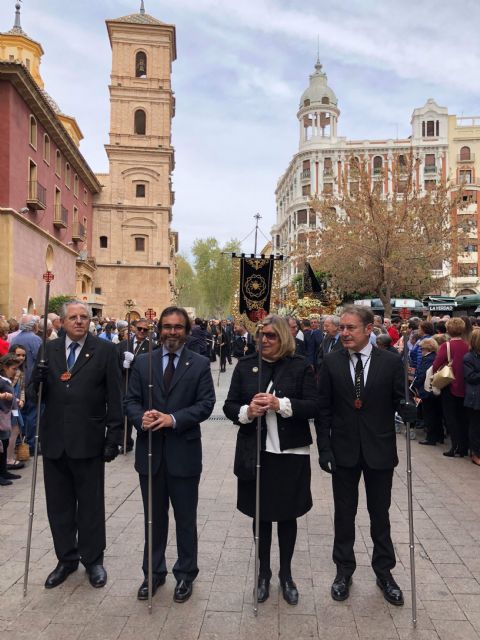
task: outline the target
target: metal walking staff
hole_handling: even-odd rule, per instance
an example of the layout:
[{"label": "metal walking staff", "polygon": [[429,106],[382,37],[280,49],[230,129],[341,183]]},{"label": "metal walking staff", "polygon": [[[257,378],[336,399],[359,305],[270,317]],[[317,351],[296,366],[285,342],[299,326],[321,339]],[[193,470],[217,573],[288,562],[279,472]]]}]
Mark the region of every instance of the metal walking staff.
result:
[{"label": "metal walking staff", "polygon": [[[260,496],[261,462],[261,439],[262,417],[258,415],[256,429],[256,478],[255,501],[255,529],[254,533],[255,549],[255,563],[254,576],[253,599],[253,611],[256,616],[258,612],[258,591],[257,587],[259,568],[259,540],[260,518]],[[264,325],[260,323],[257,326],[257,335],[260,337],[257,343],[258,361],[258,393],[262,393],[262,336],[261,331]]]},{"label": "metal walking staff", "polygon": [[[413,511],[412,478],[411,438],[410,440],[411,430],[411,426],[410,422],[406,422],[406,438],[407,476],[408,511],[409,529],[410,570],[411,578],[412,619],[413,626],[416,626],[417,620],[416,590],[415,563],[415,547],[414,534]],[[409,402],[408,362],[408,337],[407,333],[408,325],[406,322],[402,326],[401,330],[403,338],[404,379],[405,402]]]},{"label": "metal walking staff", "polygon": [[[148,574],[148,608],[150,615],[152,612],[153,582],[153,519],[152,488],[152,429],[148,429],[148,481],[147,504],[147,552]],[[152,362],[153,342],[153,319],[155,316],[153,309],[148,309],[145,315],[149,321],[148,330],[149,341],[148,350],[148,410],[151,411],[153,407],[153,366]]]},{"label": "metal walking staff", "polygon": [[[23,596],[26,597],[27,593],[33,523],[38,462],[39,442],[39,433],[43,391],[43,381],[41,381],[38,388],[36,422],[34,442],[34,453],[31,482],[31,488],[29,512],[28,532],[27,537],[24,575]],[[53,250],[50,244],[48,245],[45,259],[46,271],[43,275],[43,280],[46,282],[44,312],[44,320],[39,365],[45,365],[46,346],[47,336],[47,324],[50,289],[50,283],[54,280],[54,275],[52,271],[53,265]]]},{"label": "metal walking staff", "polygon": [[[131,299],[127,299],[124,303],[128,310],[127,317],[128,326],[127,327],[127,351],[131,352],[130,351],[131,341],[130,333],[131,313],[131,309],[135,306],[135,302]],[[124,428],[123,451],[124,455],[128,454],[127,453],[127,443],[128,423],[128,419],[125,413],[124,420]],[[128,392],[129,380],[129,371],[128,367],[125,371],[125,396]]]}]

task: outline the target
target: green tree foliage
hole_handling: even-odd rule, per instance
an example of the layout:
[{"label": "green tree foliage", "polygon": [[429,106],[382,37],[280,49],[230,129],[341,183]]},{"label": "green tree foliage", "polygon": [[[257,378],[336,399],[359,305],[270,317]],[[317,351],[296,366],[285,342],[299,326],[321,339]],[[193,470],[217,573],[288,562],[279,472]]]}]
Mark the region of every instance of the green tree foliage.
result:
[{"label": "green tree foliage", "polygon": [[230,314],[232,291],[232,260],[229,254],[233,252],[240,252],[240,243],[234,238],[221,247],[215,238],[211,237],[204,239],[198,239],[194,242],[192,250],[193,260],[193,266],[184,255],[177,258],[177,272],[176,285],[178,293],[176,301],[183,306],[194,307],[198,316],[205,317],[224,317]]},{"label": "green tree foliage", "polygon": [[75,295],[62,294],[56,296],[50,297],[49,301],[48,310],[49,313],[55,313],[58,315],[63,304],[75,298]]}]

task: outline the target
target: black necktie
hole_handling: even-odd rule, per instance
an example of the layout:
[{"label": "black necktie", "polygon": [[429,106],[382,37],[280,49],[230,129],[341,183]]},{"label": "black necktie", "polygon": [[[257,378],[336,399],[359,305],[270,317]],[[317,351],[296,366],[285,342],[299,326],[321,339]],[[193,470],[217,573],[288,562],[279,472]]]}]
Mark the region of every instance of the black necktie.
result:
[{"label": "black necktie", "polygon": [[357,357],[357,362],[355,368],[355,399],[360,400],[363,394],[364,384],[364,378],[363,373],[364,369],[363,367],[361,353],[357,353],[353,354]]},{"label": "black necktie", "polygon": [[169,360],[165,369],[163,376],[164,385],[167,392],[170,387],[175,371],[174,361],[176,356],[176,353],[169,353],[168,356]]}]

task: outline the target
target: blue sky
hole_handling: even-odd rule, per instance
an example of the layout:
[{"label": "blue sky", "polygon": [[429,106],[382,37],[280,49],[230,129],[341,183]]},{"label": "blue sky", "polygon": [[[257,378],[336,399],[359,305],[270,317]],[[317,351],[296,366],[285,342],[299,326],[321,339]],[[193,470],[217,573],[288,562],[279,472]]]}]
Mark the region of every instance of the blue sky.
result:
[{"label": "blue sky", "polygon": [[[442,0],[285,0],[145,0],[146,12],[177,27],[177,59],[172,70],[177,106],[172,139],[176,150],[176,168],[173,177],[176,201],[173,211],[173,226],[179,233],[181,251],[188,252],[194,239],[213,235],[222,243],[233,237],[243,239],[254,226],[254,213],[261,213],[260,227],[267,235],[275,219],[275,184],[298,147],[298,124],[296,118],[299,100],[315,62],[318,36],[320,58],[341,109],[338,134],[359,140],[410,135],[410,113],[431,97],[457,115],[480,115],[480,37],[480,1],[466,0],[459,4]],[[47,90],[65,112],[76,117],[85,137],[80,148],[95,172],[109,170],[103,145],[108,141],[109,121],[108,89],[111,55],[105,20],[139,11],[140,0],[23,0],[21,25],[31,38],[40,41],[45,51],[41,69]],[[1,0],[0,32],[12,28],[14,16],[14,0]],[[243,251],[253,251],[252,236],[243,243]]]}]

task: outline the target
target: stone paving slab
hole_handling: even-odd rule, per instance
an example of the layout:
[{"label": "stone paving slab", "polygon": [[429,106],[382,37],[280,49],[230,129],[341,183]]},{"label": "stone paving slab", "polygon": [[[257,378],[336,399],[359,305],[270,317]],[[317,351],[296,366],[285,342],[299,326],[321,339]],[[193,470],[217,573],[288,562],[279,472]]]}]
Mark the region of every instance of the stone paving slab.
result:
[{"label": "stone paving slab", "polygon": [[[149,616],[146,603],[137,601],[136,592],[142,580],[143,510],[132,454],[118,458],[106,468],[107,541],[105,564],[109,578],[105,589],[92,589],[82,567],[58,588],[47,592],[42,584],[56,563],[46,515],[40,458],[28,594],[24,599],[22,589],[30,488],[31,466],[22,471],[22,479],[0,490],[0,632],[2,640],[241,640],[249,638],[288,640],[318,639],[327,640],[469,640],[480,639],[480,534],[479,469],[467,459],[447,459],[442,456],[443,447],[422,447],[412,441],[418,620],[415,630],[411,621],[409,546],[405,462],[405,436],[397,435],[400,463],[395,472],[391,507],[392,535],[398,559],[394,574],[404,591],[406,606],[401,608],[390,606],[383,599],[370,566],[372,546],[364,493],[361,487],[357,526],[357,567],[349,599],[344,604],[332,601],[329,588],[335,572],[331,557],[333,537],[333,510],[330,477],[318,468],[316,448],[312,446],[312,477],[313,509],[300,520],[292,571],[301,595],[297,608],[286,605],[274,577],[269,600],[260,606],[257,618],[252,611],[254,556],[250,519],[236,511],[236,480],[232,473],[236,429],[223,418],[222,408],[233,368],[228,366],[217,387],[217,403],[211,419],[203,425],[204,472],[201,479],[198,518],[200,571],[191,600],[181,606],[171,600],[175,583],[172,574],[153,599],[153,612]],[[176,556],[173,515],[167,549],[168,564],[172,565]],[[278,549],[274,540],[272,548],[272,569],[275,577],[278,567]],[[214,364],[213,375],[217,386],[218,369]]]}]

